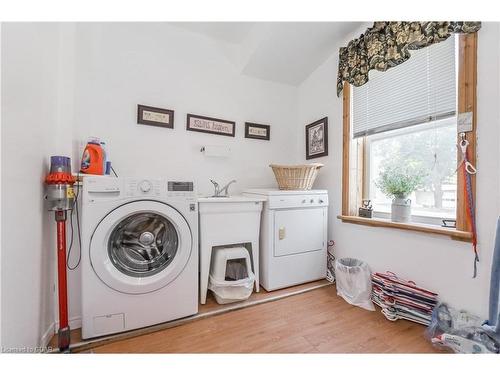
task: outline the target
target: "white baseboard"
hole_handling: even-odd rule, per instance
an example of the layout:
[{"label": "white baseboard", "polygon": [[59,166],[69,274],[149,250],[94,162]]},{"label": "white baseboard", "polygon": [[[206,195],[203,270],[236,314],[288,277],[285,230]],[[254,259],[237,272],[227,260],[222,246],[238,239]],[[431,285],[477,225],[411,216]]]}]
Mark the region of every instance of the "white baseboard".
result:
[{"label": "white baseboard", "polygon": [[[55,335],[59,328],[59,320],[54,321],[56,322],[51,323],[45,332],[42,336],[41,341],[41,346],[44,347],[48,346],[49,343],[53,336]],[[81,316],[77,316],[69,319],[69,325],[71,330],[79,328],[81,328],[82,322]]]},{"label": "white baseboard", "polygon": [[50,341],[54,335],[56,331],[55,326],[55,322],[51,323],[47,329],[43,334],[41,338],[41,343],[40,343],[43,348],[47,347]]}]

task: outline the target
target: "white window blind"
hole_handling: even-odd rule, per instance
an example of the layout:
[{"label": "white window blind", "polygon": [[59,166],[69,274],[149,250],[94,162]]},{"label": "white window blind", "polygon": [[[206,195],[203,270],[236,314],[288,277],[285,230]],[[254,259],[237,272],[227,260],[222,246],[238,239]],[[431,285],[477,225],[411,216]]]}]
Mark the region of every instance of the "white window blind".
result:
[{"label": "white window blind", "polygon": [[353,88],[352,104],[353,134],[355,138],[419,124],[449,117],[456,116],[457,98],[456,47],[454,34],[445,41],[414,51],[410,51],[411,56],[409,60],[384,72],[370,71],[370,81],[362,86]]}]

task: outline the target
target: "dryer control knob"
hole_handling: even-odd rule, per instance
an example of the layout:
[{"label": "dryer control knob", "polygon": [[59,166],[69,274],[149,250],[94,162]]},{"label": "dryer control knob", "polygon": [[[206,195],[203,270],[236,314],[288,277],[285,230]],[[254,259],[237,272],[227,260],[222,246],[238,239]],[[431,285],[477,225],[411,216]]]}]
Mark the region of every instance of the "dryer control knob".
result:
[{"label": "dryer control knob", "polygon": [[152,185],[150,181],[145,180],[140,183],[139,188],[141,191],[145,193],[150,191],[152,187]]}]

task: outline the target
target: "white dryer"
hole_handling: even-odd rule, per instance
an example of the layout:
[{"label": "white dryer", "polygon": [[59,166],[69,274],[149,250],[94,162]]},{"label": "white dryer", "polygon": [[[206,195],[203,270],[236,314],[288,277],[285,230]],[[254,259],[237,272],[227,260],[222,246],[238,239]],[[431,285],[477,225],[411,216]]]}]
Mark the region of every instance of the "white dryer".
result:
[{"label": "white dryer", "polygon": [[250,189],[245,191],[244,195],[258,196],[267,198],[262,213],[260,243],[260,284],[268,291],[274,290],[325,278],[327,266],[327,232],[328,210],[328,195],[326,190],[292,191],[273,189]]},{"label": "white dryer", "polygon": [[155,179],[120,178],[87,176],[83,179],[81,232],[82,232],[82,337],[86,339],[152,325],[195,314],[198,310],[198,225],[196,200],[192,182],[169,181],[163,178]]}]

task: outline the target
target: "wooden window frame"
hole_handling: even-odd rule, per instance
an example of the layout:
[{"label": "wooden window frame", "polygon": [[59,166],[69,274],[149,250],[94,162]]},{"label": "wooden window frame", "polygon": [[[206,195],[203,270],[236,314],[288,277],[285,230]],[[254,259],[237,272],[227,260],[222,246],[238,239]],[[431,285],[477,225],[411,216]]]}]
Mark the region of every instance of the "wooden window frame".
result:
[{"label": "wooden window frame", "polygon": [[[365,225],[387,227],[449,236],[453,239],[464,241],[472,241],[471,227],[467,219],[463,172],[460,167],[457,174],[457,193],[456,228],[446,228],[433,225],[414,223],[398,223],[376,218],[363,218],[358,216],[357,209],[360,205],[364,192],[363,172],[365,168],[364,156],[365,148],[364,139],[351,139],[351,109],[351,85],[344,82],[343,93],[343,148],[342,171],[342,213],[337,217],[344,222]],[[465,137],[469,143],[469,159],[472,164],[476,166],[477,99],[476,95],[477,77],[477,32],[468,34],[459,34],[458,75],[458,113],[472,112],[472,131],[466,133]],[[472,192],[475,200],[476,184],[476,176],[472,174]],[[462,155],[458,155],[458,163]],[[457,143],[459,138],[457,134]]]}]

